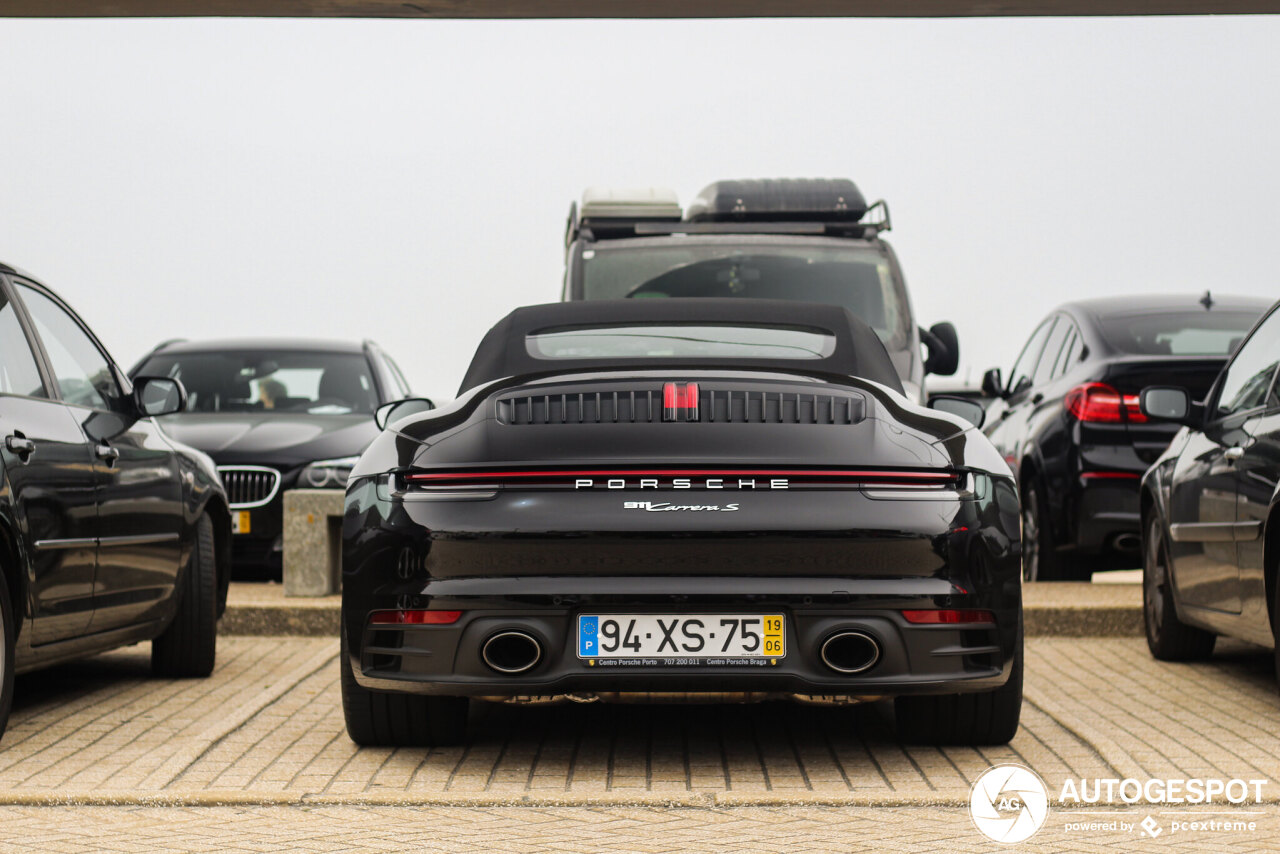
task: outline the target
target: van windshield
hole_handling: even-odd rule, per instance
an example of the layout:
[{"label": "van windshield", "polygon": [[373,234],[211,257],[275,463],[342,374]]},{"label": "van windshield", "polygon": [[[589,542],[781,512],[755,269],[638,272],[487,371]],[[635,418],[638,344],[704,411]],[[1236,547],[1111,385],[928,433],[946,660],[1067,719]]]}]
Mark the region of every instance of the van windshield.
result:
[{"label": "van windshield", "polygon": [[614,243],[599,241],[580,253],[583,299],[639,299],[691,297],[777,299],[842,305],[872,327],[890,350],[904,347],[909,336],[910,313],[904,290],[894,280],[887,257],[871,247],[836,245],[830,240],[789,240],[783,245],[776,236],[729,236],[713,238],[699,237],[638,238]]}]

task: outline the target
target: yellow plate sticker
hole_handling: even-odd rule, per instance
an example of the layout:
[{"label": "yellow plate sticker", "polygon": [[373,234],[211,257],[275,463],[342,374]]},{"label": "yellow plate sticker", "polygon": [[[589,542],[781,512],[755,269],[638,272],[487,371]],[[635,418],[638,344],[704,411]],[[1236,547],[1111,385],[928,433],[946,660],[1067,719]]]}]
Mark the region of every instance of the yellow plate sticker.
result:
[{"label": "yellow plate sticker", "polygon": [[246,534],[250,533],[250,512],[246,510],[232,512],[232,534]]},{"label": "yellow plate sticker", "polygon": [[784,652],[784,622],[782,616],[764,616],[763,621],[763,652],[765,656],[782,656]]}]

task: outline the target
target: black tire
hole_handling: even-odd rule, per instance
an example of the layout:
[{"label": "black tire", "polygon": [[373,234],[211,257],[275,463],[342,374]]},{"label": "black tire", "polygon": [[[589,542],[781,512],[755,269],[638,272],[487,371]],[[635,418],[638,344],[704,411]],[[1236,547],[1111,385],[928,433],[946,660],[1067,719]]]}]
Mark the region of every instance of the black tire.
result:
[{"label": "black tire", "polygon": [[469,701],[467,697],[421,695],[374,691],[363,687],[356,681],[350,661],[344,631],[340,654],[340,677],[343,708],[347,731],[352,741],[361,746],[402,747],[427,747],[460,743],[465,739]]},{"label": "black tire", "polygon": [[1067,561],[1057,549],[1048,515],[1048,506],[1043,489],[1034,474],[1028,474],[1022,492],[1022,526],[1023,576],[1025,581],[1047,581],[1062,580],[1068,573]]},{"label": "black tire", "polygon": [[1005,685],[993,691],[977,693],[897,697],[894,702],[896,730],[899,740],[906,743],[941,745],[1006,745],[1018,731],[1022,698],[1023,676],[1023,639],[1019,630],[1010,676]]},{"label": "black tire", "polygon": [[3,736],[11,710],[15,676],[15,651],[16,633],[13,609],[4,575],[0,572],[0,739]]},{"label": "black tire", "polygon": [[151,671],[155,676],[170,678],[196,678],[209,676],[215,666],[217,631],[217,573],[213,523],[205,513],[196,522],[196,540],[183,578],[176,616],[163,633],[152,641]]},{"label": "black tire", "polygon": [[1216,641],[1216,634],[1184,624],[1178,617],[1171,587],[1170,566],[1164,526],[1160,518],[1154,512],[1147,520],[1143,543],[1143,613],[1145,633],[1149,649],[1155,659],[1165,661],[1184,661],[1205,659],[1211,655]]}]

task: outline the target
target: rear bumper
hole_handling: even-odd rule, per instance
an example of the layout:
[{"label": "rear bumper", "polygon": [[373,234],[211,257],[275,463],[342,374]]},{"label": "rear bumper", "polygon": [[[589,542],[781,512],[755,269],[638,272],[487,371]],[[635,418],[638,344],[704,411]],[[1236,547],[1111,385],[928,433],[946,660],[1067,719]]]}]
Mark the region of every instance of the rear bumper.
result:
[{"label": "rear bumper", "polygon": [[[342,628],[353,673],[369,689],[443,695],[502,696],[605,692],[776,692],[864,697],[993,690],[1006,682],[1021,622],[1021,556],[1017,500],[1011,481],[991,479],[970,494],[942,499],[875,498],[858,491],[801,491],[743,497],[740,511],[711,515],[627,512],[627,493],[611,496],[512,490],[487,501],[393,501],[369,481],[348,490],[344,527]],[[577,616],[608,615],[784,615],[786,652],[782,659],[701,660],[681,664],[655,659],[619,665],[578,658]],[[481,660],[485,641],[504,631],[521,631],[536,640],[542,652],[537,664],[518,674],[501,673]],[[850,675],[823,664],[818,649],[838,631],[858,631],[874,639],[880,655],[874,666]],[[907,623],[903,609],[972,609],[992,612],[994,623],[922,625]],[[418,609],[462,612],[452,625],[370,625],[373,611]]]},{"label": "rear bumper", "polygon": [[1094,553],[1111,550],[1127,554],[1137,554],[1140,546],[1140,524],[1139,477],[1115,479],[1082,479],[1078,495],[1078,510],[1075,541],[1078,549],[1083,552]]},{"label": "rear bumper", "polygon": [[[620,692],[772,692],[867,697],[993,690],[1006,682],[1022,614],[1016,586],[1012,596],[920,595],[932,586],[941,595],[943,582],[903,587],[901,580],[865,582],[882,595],[857,593],[858,583],[847,584],[854,592],[835,594],[829,579],[793,579],[795,593],[767,592],[756,578],[633,579],[652,592],[573,594],[583,579],[540,579],[544,592],[524,595],[509,582],[507,597],[435,596],[430,607],[464,610],[457,624],[442,626],[370,626],[367,612],[343,611],[352,668],[359,683],[374,690],[465,696],[501,696]],[[639,613],[677,616],[690,613],[781,614],[785,617],[786,654],[782,659],[628,660],[623,664],[578,657],[577,614]],[[527,633],[542,647],[538,664],[516,675],[499,673],[485,663],[480,651],[488,639],[507,630]],[[874,665],[859,674],[842,674],[822,663],[820,652],[823,641],[843,631],[859,631],[874,640],[880,653]],[[913,625],[901,615],[902,608],[937,608],[942,600],[962,609],[980,602],[995,615],[995,624]],[[387,597],[386,606],[395,607],[398,597]],[[547,595],[559,583],[564,593]],[[888,591],[894,583],[900,587],[897,596]]]}]

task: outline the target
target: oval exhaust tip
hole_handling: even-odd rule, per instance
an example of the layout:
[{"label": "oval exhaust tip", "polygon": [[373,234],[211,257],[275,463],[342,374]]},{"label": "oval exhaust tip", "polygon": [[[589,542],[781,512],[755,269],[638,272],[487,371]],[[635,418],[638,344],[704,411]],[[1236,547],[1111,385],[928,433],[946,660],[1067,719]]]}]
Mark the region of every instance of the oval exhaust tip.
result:
[{"label": "oval exhaust tip", "polygon": [[542,648],[538,640],[528,633],[513,630],[499,632],[488,638],[482,646],[481,657],[485,664],[495,671],[506,674],[517,674],[530,670],[541,660]]},{"label": "oval exhaust tip", "polygon": [[861,631],[842,631],[832,635],[825,640],[820,649],[820,655],[824,664],[833,670],[845,674],[853,674],[866,671],[877,663],[881,654],[879,642],[871,636]]}]

